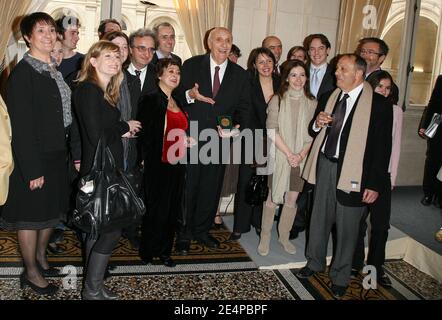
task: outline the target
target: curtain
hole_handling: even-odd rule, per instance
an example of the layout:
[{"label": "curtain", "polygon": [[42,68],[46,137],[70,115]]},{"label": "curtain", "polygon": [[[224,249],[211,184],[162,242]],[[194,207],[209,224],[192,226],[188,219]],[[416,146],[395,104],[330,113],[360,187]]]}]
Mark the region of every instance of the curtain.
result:
[{"label": "curtain", "polygon": [[175,6],[179,20],[184,32],[186,40],[193,56],[194,55],[205,54],[205,51],[203,42],[206,31],[214,27],[225,27],[231,30],[232,24],[233,0],[174,0]]},{"label": "curtain", "polygon": [[[391,5],[392,0],[341,0],[337,46],[337,53],[343,53],[354,52],[358,42],[361,38],[368,37],[380,37],[384,28]],[[370,10],[370,6],[374,6],[376,9],[376,13]]]}]

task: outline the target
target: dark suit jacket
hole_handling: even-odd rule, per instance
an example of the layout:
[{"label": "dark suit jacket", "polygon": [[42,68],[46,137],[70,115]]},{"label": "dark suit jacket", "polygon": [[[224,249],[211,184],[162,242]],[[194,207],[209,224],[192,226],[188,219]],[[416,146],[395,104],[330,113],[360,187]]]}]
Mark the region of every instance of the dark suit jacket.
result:
[{"label": "dark suit jacket", "polygon": [[[335,72],[334,68],[332,64],[327,64],[326,72],[325,73],[318,91],[317,96],[317,100],[319,100],[322,95],[326,93],[335,89],[336,87],[336,79],[334,73]],[[310,64],[308,67],[310,71]]]},{"label": "dark suit jacket", "polygon": [[[373,190],[378,192],[382,191],[384,184],[390,180],[388,169],[391,152],[391,147],[392,141],[391,137],[393,117],[393,108],[392,103],[382,96],[373,92],[372,108],[363,163],[363,169],[361,185],[361,192],[350,192],[349,194],[337,189],[337,199],[342,205],[354,207],[366,205],[362,201],[362,196],[365,189]],[[352,121],[356,108],[365,108],[359,102],[359,96],[345,124],[341,135],[337,176],[339,177],[341,171],[351,127]],[[318,113],[324,110],[327,102],[332,92],[323,95],[318,102],[314,117],[309,125],[309,130],[312,137],[318,134],[311,129]],[[328,127],[327,134],[330,129]]]},{"label": "dark suit jacket", "polygon": [[[428,126],[434,113],[442,114],[442,74],[437,79],[428,105],[425,118],[423,123],[423,127],[425,130]],[[438,129],[434,137],[428,140],[428,145],[429,147],[428,151],[431,156],[435,156],[442,159],[442,124],[440,124]]]},{"label": "dark suit jacket", "polygon": [[155,66],[149,63],[147,67],[146,76],[142,89],[141,87],[140,80],[135,76],[131,74],[126,70],[124,71],[127,78],[127,82],[131,98],[132,105],[136,105],[140,102],[142,97],[149,94],[157,92],[157,84],[156,77]]},{"label": "dark suit jacket", "polygon": [[234,124],[240,124],[242,129],[246,126],[250,111],[251,106],[250,97],[250,82],[247,72],[240,66],[228,60],[227,67],[219,90],[215,99],[216,103],[213,105],[195,100],[195,103],[188,104],[185,95],[185,91],[193,88],[195,83],[199,83],[199,91],[203,96],[212,97],[212,85],[210,69],[210,59],[209,54],[191,57],[183,63],[183,68],[180,89],[180,98],[184,108],[188,113],[190,121],[198,121],[199,131],[208,128],[216,129],[217,125],[217,116],[226,115],[232,116]]},{"label": "dark suit jacket", "polygon": [[[154,67],[157,63],[158,61],[158,59],[159,61],[156,51],[155,54],[154,54],[151,62],[149,63],[152,64]],[[173,59],[178,61],[181,66],[182,64],[182,60],[179,56],[172,53],[171,54],[171,55]]]}]

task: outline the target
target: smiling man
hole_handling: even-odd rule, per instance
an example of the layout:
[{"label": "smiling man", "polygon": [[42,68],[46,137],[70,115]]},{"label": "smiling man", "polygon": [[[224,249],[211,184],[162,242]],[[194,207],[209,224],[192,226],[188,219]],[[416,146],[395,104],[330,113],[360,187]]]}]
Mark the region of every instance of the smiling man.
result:
[{"label": "smiling man", "polygon": [[158,40],[158,48],[154,55],[151,63],[155,66],[159,59],[166,58],[170,58],[174,59],[179,62],[181,66],[182,62],[181,58],[175,54],[172,53],[174,49],[176,41],[175,36],[175,31],[173,27],[169,22],[163,22],[155,26],[153,30]]},{"label": "smiling man", "polygon": [[304,39],[303,46],[308,52],[310,59],[310,86],[311,92],[318,100],[321,95],[328,91],[332,90],[336,88],[334,75],[333,74],[333,67],[326,62],[331,49],[331,45],[327,37],[322,34],[311,34]]},{"label": "smiling man", "polygon": [[[182,76],[180,94],[192,125],[192,121],[196,121],[198,125],[198,133],[205,129],[217,130],[217,116],[231,116],[234,125],[240,125],[243,129],[250,109],[250,89],[247,72],[241,67],[228,59],[232,45],[232,35],[229,29],[218,27],[212,30],[208,38],[210,53],[193,57],[184,62]],[[208,233],[213,222],[219,201],[225,165],[220,163],[223,155],[219,154],[216,161],[204,165],[199,158],[197,164],[187,164],[186,196],[186,216],[180,218],[179,230],[177,238],[177,251],[182,254],[187,254],[191,240],[195,240],[199,243],[209,248],[218,248],[219,242]],[[198,148],[202,147],[206,142],[199,141]],[[221,145],[221,136],[219,141]]]},{"label": "smiling man", "polygon": [[[362,58],[354,54],[344,54],[338,60],[336,74],[338,88],[332,92],[325,94],[320,98],[315,115],[310,125],[310,134],[316,137],[304,169],[303,178],[315,185],[314,202],[310,225],[310,236],[306,253],[307,265],[298,272],[297,277],[308,278],[316,272],[324,272],[326,267],[327,246],[332,226],[336,224],[336,244],[333,260],[329,274],[332,281],[331,291],[336,298],[344,296],[350,279],[352,262],[359,231],[359,225],[367,204],[373,203],[384,186],[385,179],[389,179],[388,168],[391,151],[391,139],[384,139],[392,134],[392,104],[382,96],[374,93],[370,85],[364,81],[366,63]],[[333,121],[330,126],[331,119],[329,114],[333,114]]]}]

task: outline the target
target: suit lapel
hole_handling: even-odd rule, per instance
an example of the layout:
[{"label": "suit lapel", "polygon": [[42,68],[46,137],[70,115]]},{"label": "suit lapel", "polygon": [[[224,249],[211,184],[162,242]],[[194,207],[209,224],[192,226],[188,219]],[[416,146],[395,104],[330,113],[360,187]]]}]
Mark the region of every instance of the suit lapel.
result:
[{"label": "suit lapel", "polygon": [[208,97],[212,97],[212,84],[210,66],[210,61],[209,54],[206,54],[202,62],[200,72],[200,76],[201,82],[199,83],[198,84],[200,88],[200,93],[204,96]]}]

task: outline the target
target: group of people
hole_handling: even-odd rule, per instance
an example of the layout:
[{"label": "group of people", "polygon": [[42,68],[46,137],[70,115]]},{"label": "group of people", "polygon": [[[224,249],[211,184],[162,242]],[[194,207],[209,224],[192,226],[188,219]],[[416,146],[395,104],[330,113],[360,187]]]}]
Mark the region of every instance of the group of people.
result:
[{"label": "group of people", "polygon": [[[277,207],[281,207],[278,227],[279,241],[286,252],[293,254],[297,251],[289,236],[300,212],[312,212],[303,222],[310,232],[306,253],[307,265],[296,274],[303,279],[325,270],[328,238],[333,233],[334,258],[330,267],[331,289],[335,297],[343,297],[351,277],[362,271],[365,259],[364,244],[367,218],[370,214],[371,234],[367,263],[376,266],[379,284],[392,286],[383,269],[391,206],[391,193],[397,175],[402,123],[402,109],[397,106],[398,91],[390,74],[380,68],[388,52],[388,46],[379,38],[367,38],[360,40],[355,52],[336,56],[333,63],[328,63],[331,44],[324,34],[310,34],[303,43],[290,49],[285,62],[281,64],[282,44],[277,36],[269,36],[249,54],[246,71],[236,63],[241,53],[228,29],[217,27],[208,31],[206,41],[207,53],[183,61],[174,54],[175,31],[168,22],[161,23],[152,30],[140,29],[127,36],[116,19],[101,21],[98,31],[100,40],[92,45],[85,55],[76,52],[80,24],[77,18],[64,16],[56,21],[46,13],[36,12],[21,19],[21,31],[29,50],[13,70],[8,81],[6,101],[12,129],[12,147],[15,166],[10,177],[9,195],[0,215],[0,227],[16,231],[25,268],[20,278],[21,287],[28,286],[40,294],[53,294],[59,289],[44,278],[60,271],[48,265],[46,253],[54,228],[64,229],[72,203],[68,198],[77,191],[71,182],[89,173],[99,140],[104,139],[120,169],[127,172],[143,168],[144,176],[141,194],[147,209],[140,226],[134,221],[115,224],[100,233],[98,238],[76,231],[84,249],[85,274],[82,297],[89,300],[118,299],[104,284],[109,258],[122,234],[128,238],[146,264],[158,259],[167,268],[177,265],[171,257],[174,243],[176,254],[187,255],[193,241],[209,249],[217,249],[221,243],[210,232],[213,225],[220,224],[219,205],[224,182],[226,149],[212,150],[210,162],[192,158],[195,150],[205,150],[214,139],[222,146],[224,141],[239,140],[242,129],[252,130],[254,148],[276,150],[267,154],[275,168],[267,178],[269,193],[262,205],[250,205],[246,200],[246,190],[251,177],[257,173],[257,160],[247,161],[245,142],[241,144],[242,153],[236,179],[228,181],[235,184],[234,225],[229,241],[236,241],[253,226],[260,237],[258,253],[264,256],[270,252],[271,231]],[[306,192],[315,189],[311,211],[300,204]],[[206,139],[199,137],[207,129],[214,130],[217,136]],[[231,119],[232,124],[227,130],[221,127],[220,119]],[[255,132],[264,131],[264,139]],[[196,123],[196,134],[190,127]]]}]

